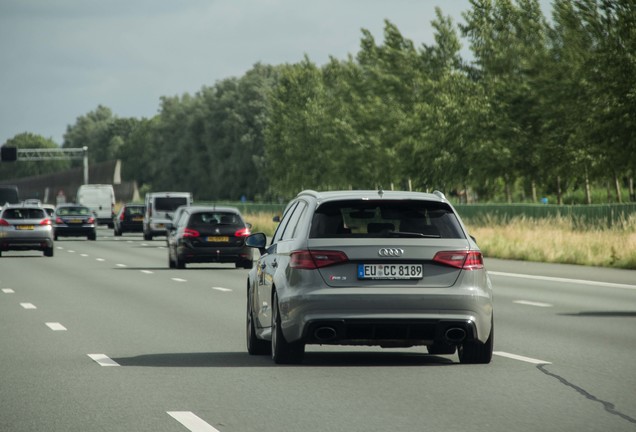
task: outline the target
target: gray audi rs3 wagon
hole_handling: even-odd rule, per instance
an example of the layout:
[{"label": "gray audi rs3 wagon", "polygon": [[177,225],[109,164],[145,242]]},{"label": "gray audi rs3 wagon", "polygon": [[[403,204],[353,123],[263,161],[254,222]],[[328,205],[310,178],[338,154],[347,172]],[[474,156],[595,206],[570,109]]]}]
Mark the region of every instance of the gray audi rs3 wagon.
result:
[{"label": "gray audi rs3 wagon", "polygon": [[275,363],[300,363],[307,344],[379,346],[389,348],[425,346],[430,354],[449,355],[457,353],[461,363],[489,363],[492,357],[494,333],[492,284],[484,267],[482,253],[455,210],[441,192],[428,193],[387,191],[341,191],[319,192],[307,190],[300,193],[288,204],[269,245],[264,233],[253,233],[245,243],[260,250],[260,257],[248,276],[246,330],[248,353],[255,355],[271,355]]}]

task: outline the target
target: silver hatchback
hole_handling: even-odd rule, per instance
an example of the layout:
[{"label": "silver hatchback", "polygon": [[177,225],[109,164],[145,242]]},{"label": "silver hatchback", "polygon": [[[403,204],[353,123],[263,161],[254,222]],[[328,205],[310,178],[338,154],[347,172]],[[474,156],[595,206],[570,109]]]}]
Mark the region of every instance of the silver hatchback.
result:
[{"label": "silver hatchback", "polygon": [[50,257],[54,256],[54,239],[52,223],[50,218],[45,209],[38,205],[18,204],[20,205],[10,205],[0,208],[0,256],[3,251],[16,250],[39,250],[43,252],[45,256]]},{"label": "silver hatchback", "polygon": [[249,274],[247,284],[247,350],[252,355],[270,354],[276,363],[297,363],[302,360],[306,344],[396,347],[426,346],[430,354],[458,354],[461,363],[489,363],[492,357],[494,334],[492,285],[484,266],[481,252],[452,206],[441,193],[377,191],[302,192],[288,204],[269,246],[263,233],[251,234],[246,243],[260,250],[262,256]]}]

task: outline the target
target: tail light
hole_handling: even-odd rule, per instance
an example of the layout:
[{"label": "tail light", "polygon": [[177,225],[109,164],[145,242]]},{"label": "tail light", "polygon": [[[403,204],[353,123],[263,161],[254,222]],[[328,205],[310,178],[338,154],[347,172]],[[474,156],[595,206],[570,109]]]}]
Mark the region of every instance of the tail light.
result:
[{"label": "tail light", "polygon": [[246,237],[250,235],[251,233],[250,229],[248,228],[242,228],[238,230],[234,233],[235,238],[236,237]]},{"label": "tail light", "polygon": [[472,270],[481,269],[484,267],[482,254],[478,251],[440,251],[434,256],[433,261],[439,263],[462,269],[467,270]]},{"label": "tail light", "polygon": [[185,228],[184,230],[183,237],[191,237],[189,238],[199,237],[200,235],[200,233],[196,230],[189,228]]},{"label": "tail light", "polygon": [[122,220],[122,223],[125,219],[125,208],[121,213],[119,218],[121,222]]},{"label": "tail light", "polygon": [[58,224],[64,224],[64,222],[60,217],[56,217],[55,223]]},{"label": "tail light", "polygon": [[86,223],[90,224],[95,223],[95,218],[93,217],[91,217],[87,219]]},{"label": "tail light", "polygon": [[343,252],[339,251],[311,250],[301,250],[292,252],[291,256],[290,267],[297,269],[316,269],[348,261],[347,255]]},{"label": "tail light", "polygon": [[0,226],[10,226],[10,224],[4,219],[0,218]]},{"label": "tail light", "polygon": [[52,225],[51,220],[49,218],[45,218],[47,219],[42,220],[39,225],[42,226],[48,226]]}]

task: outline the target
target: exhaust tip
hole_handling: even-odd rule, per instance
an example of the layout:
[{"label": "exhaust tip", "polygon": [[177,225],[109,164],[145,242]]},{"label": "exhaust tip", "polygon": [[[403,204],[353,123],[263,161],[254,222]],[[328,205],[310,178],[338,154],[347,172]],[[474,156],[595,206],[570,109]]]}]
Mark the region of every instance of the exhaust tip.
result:
[{"label": "exhaust tip", "polygon": [[459,343],[463,341],[466,337],[466,332],[464,329],[457,327],[452,327],[447,330],[445,334],[445,337],[449,342],[454,343]]},{"label": "exhaust tip", "polygon": [[319,341],[329,341],[334,339],[337,337],[337,333],[334,327],[318,327],[314,332],[314,337]]}]

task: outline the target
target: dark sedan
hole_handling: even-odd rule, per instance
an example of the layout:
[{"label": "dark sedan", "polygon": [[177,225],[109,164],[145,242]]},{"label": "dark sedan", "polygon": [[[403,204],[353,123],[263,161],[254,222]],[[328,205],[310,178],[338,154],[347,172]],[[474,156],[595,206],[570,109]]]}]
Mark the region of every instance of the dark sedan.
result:
[{"label": "dark sedan", "polygon": [[235,263],[236,267],[252,268],[253,262],[251,249],[245,245],[245,238],[250,235],[250,225],[245,222],[237,209],[232,207],[189,206],[183,209],[183,214],[169,232],[168,239],[168,259],[170,268],[178,268],[183,269],[189,263]]},{"label": "dark sedan", "polygon": [[96,240],[96,221],[95,216],[88,207],[77,204],[61,204],[56,208],[54,228],[54,237],[56,241],[60,237],[85,237],[89,240]]},{"label": "dark sedan", "polygon": [[130,203],[122,206],[114,219],[114,236],[120,236],[126,232],[143,232],[143,221],[145,210],[145,205],[141,204],[130,204]]}]

